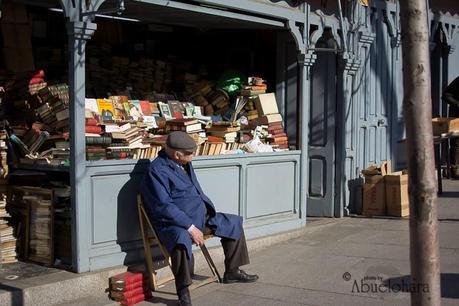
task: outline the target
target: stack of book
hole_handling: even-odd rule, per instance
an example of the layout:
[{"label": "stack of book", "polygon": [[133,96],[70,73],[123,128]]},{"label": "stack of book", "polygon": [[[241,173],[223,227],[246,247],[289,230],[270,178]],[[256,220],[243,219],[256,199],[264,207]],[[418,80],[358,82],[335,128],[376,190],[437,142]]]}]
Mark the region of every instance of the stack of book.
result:
[{"label": "stack of book", "polygon": [[30,95],[34,95],[38,93],[38,91],[47,86],[47,84],[45,81],[45,75],[44,70],[38,70],[31,75],[28,85],[28,91]]},{"label": "stack of book", "polygon": [[[2,129],[0,129],[0,185],[4,182],[6,186],[7,181],[3,182],[3,180],[6,180],[9,170],[7,159],[7,151],[8,149],[6,141],[7,141],[7,135],[6,130]],[[0,188],[0,192],[1,194],[4,190]]]},{"label": "stack of book", "polygon": [[172,119],[167,121],[166,124],[167,130],[171,132],[174,131],[181,131],[185,132],[189,134],[201,132],[202,130],[202,126],[200,122],[196,119],[187,118],[184,118],[180,119]]},{"label": "stack of book", "polygon": [[248,84],[243,86],[241,90],[241,95],[244,96],[257,96],[257,95],[266,93],[267,87],[264,80],[262,78],[256,77],[249,77],[248,80]]},{"label": "stack of book", "polygon": [[22,244],[23,255],[26,259],[50,266],[53,264],[53,211],[53,190],[48,188],[17,186],[12,186],[9,200],[13,210],[21,211],[22,219],[20,229],[17,231],[21,233],[20,237]]},{"label": "stack of book", "polygon": [[16,239],[13,235],[13,228],[10,224],[11,215],[6,210],[7,199],[6,195],[7,183],[6,178],[3,173],[0,177],[1,190],[0,191],[0,263],[3,264],[9,263],[13,263],[17,261],[16,246]]},{"label": "stack of book", "polygon": [[282,122],[276,122],[274,123],[270,123],[267,125],[267,129],[270,136],[268,138],[270,144],[275,146],[281,149],[288,149],[288,137],[283,127]]},{"label": "stack of book", "polygon": [[133,305],[151,297],[151,291],[148,289],[146,276],[140,272],[126,272],[110,277],[109,282],[110,298],[118,302],[122,305],[127,305],[125,306]]},{"label": "stack of book", "polygon": [[43,129],[45,128],[42,122],[34,122],[31,127],[22,138],[23,143],[27,146],[28,152],[29,154],[33,154],[39,151],[42,146],[50,136],[50,133],[47,131]]},{"label": "stack of book", "polygon": [[89,160],[99,160],[106,159],[106,147],[110,146],[112,143],[112,138],[108,136],[102,136],[98,135],[100,136],[87,136],[85,137],[86,141],[86,159]]},{"label": "stack of book", "polygon": [[197,155],[217,155],[222,154],[224,153],[226,149],[226,145],[223,138],[212,136],[208,136],[206,142],[198,148]]},{"label": "stack of book", "polygon": [[198,75],[187,72],[185,72],[179,75],[176,75],[176,82],[178,83],[182,83],[183,85],[184,91],[183,93],[185,97],[191,96],[193,92],[193,85],[197,82],[198,78]]},{"label": "stack of book", "polygon": [[201,107],[204,111],[204,115],[209,116],[213,114],[214,110],[213,106],[209,102],[206,96],[213,92],[212,91],[211,83],[207,81],[202,80],[197,82],[193,85],[193,92],[194,92],[191,96],[191,98],[195,105]]},{"label": "stack of book", "polygon": [[132,89],[130,88],[131,96],[136,98],[145,97],[147,92],[153,92],[151,91],[162,92],[167,91],[172,79],[172,66],[166,62],[149,58],[140,58],[137,62],[127,57],[116,56],[112,56],[112,51],[110,46],[89,46],[87,50],[88,58],[87,70],[88,74],[88,81],[87,86],[89,94],[93,96],[103,96],[108,92],[121,94],[124,88],[129,85]]},{"label": "stack of book", "polygon": [[[102,129],[99,125],[97,120],[95,118],[91,117],[85,119],[85,132],[86,136],[96,136],[102,134]],[[96,134],[94,135],[87,135],[89,134]]]},{"label": "stack of book", "polygon": [[137,148],[131,148],[127,146],[122,143],[114,143],[112,144],[106,148],[106,158],[109,159],[128,159],[133,158],[134,154],[134,150],[139,149]]},{"label": "stack of book", "polygon": [[52,240],[53,232],[53,219],[52,204],[53,200],[52,191],[48,189],[36,188],[36,190],[30,190],[28,195],[23,195],[23,201],[28,203],[30,211],[29,238],[29,259],[38,262],[48,265],[53,265],[53,238]]},{"label": "stack of book", "polygon": [[218,89],[217,90],[210,92],[206,97],[213,109],[215,115],[222,115],[226,113],[229,109],[230,104],[230,100],[228,95],[224,90]]},{"label": "stack of book", "polygon": [[154,85],[153,86],[153,90],[157,92],[166,92],[170,86],[172,79],[172,67],[170,63],[160,60],[156,60],[155,63],[154,79],[153,81]]},{"label": "stack of book", "polygon": [[211,126],[206,128],[206,132],[212,136],[223,138],[225,143],[234,143],[236,140],[239,129],[240,130],[239,126],[230,122],[216,122],[211,125]]},{"label": "stack of book", "polygon": [[152,146],[144,148],[137,148],[133,150],[133,154],[132,158],[135,159],[153,159],[157,157],[158,153],[161,149],[161,146],[156,145],[152,145]]},{"label": "stack of book", "polygon": [[142,140],[144,136],[143,130],[140,128],[136,126],[130,126],[130,127],[124,130],[119,131],[110,133],[113,140],[117,142],[122,143],[126,146],[131,149],[141,147],[143,147],[142,142]]},{"label": "stack of book", "polygon": [[59,85],[47,86],[43,88],[38,91],[37,96],[41,104],[40,108],[38,106],[37,112],[44,123],[48,126],[57,131],[68,132],[69,128],[69,99],[68,86],[65,84],[57,84]]}]

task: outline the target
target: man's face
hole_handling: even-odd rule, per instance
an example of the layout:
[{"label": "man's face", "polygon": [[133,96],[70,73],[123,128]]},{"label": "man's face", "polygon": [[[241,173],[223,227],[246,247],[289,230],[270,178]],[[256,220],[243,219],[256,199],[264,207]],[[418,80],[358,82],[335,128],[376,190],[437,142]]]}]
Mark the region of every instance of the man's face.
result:
[{"label": "man's face", "polygon": [[194,155],[194,153],[192,153],[184,151],[175,151],[175,152],[174,156],[176,161],[181,164],[184,165],[192,161],[192,159]]}]

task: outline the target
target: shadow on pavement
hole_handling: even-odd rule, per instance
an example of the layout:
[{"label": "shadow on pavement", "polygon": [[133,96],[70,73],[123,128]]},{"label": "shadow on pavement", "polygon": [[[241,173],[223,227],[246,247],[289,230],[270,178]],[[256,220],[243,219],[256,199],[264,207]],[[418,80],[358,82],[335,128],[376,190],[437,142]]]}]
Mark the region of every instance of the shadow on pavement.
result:
[{"label": "shadow on pavement", "polygon": [[438,221],[442,222],[445,221],[452,222],[450,221],[455,221],[455,222],[459,221],[459,219],[451,218],[438,218]]},{"label": "shadow on pavement", "polygon": [[0,283],[0,291],[6,291],[11,293],[11,305],[18,306],[23,306],[24,304],[24,298],[22,289],[10,286]]},{"label": "shadow on pavement", "polygon": [[154,297],[149,299],[148,298],[147,302],[154,303],[160,303],[170,306],[168,305],[172,305],[176,306],[177,304],[178,303],[176,298],[174,299],[167,299],[160,297]]},{"label": "shadow on pavement", "polygon": [[443,191],[442,193],[437,196],[440,198],[459,198],[459,192],[453,191]]},{"label": "shadow on pavement", "polygon": [[[459,290],[456,289],[459,288],[459,274],[455,273],[441,273],[441,296],[444,298],[450,298],[459,299]],[[423,290],[422,284],[419,288],[411,285],[411,278],[409,274],[404,276],[391,278],[384,280],[384,286],[385,286],[391,289],[391,291],[395,291],[410,292],[414,290]]]}]

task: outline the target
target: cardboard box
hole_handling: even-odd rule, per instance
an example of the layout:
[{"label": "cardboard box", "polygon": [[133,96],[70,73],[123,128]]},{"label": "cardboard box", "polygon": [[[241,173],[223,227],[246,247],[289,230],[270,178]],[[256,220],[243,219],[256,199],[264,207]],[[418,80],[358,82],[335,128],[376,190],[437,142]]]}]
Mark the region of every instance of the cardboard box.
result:
[{"label": "cardboard box", "polygon": [[387,214],[391,216],[404,217],[409,216],[409,205],[408,182],[408,175],[406,171],[397,172],[389,174],[384,177],[385,181],[386,202]]},{"label": "cardboard box", "polygon": [[387,174],[391,173],[391,161],[382,162],[380,166],[372,165],[362,171],[365,177],[365,183],[363,187],[363,206],[362,213],[367,216],[380,215],[386,215],[386,193],[385,189],[384,178]]},{"label": "cardboard box", "polygon": [[374,175],[364,179],[367,180],[366,181],[363,187],[363,208],[362,213],[367,216],[380,215],[385,215],[386,211],[385,202],[385,192],[384,177],[381,175]]},{"label": "cardboard box", "polygon": [[259,117],[260,117],[271,114],[275,114],[279,113],[279,112],[276,100],[275,95],[274,93],[267,93],[265,94],[261,94],[255,99],[255,103],[256,109],[258,112]]},{"label": "cardboard box", "polygon": [[441,134],[446,133],[454,132],[455,131],[459,131],[459,118],[434,118],[432,119],[433,129],[433,135],[437,136],[441,136]]}]

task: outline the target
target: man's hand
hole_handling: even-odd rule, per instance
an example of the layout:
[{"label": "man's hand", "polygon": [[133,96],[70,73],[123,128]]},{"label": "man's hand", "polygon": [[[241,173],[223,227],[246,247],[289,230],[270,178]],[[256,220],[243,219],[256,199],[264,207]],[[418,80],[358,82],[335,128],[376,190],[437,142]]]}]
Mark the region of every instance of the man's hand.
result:
[{"label": "man's hand", "polygon": [[204,244],[204,238],[203,234],[197,227],[193,226],[187,231],[190,233],[190,234],[194,243],[198,246],[200,246]]}]

